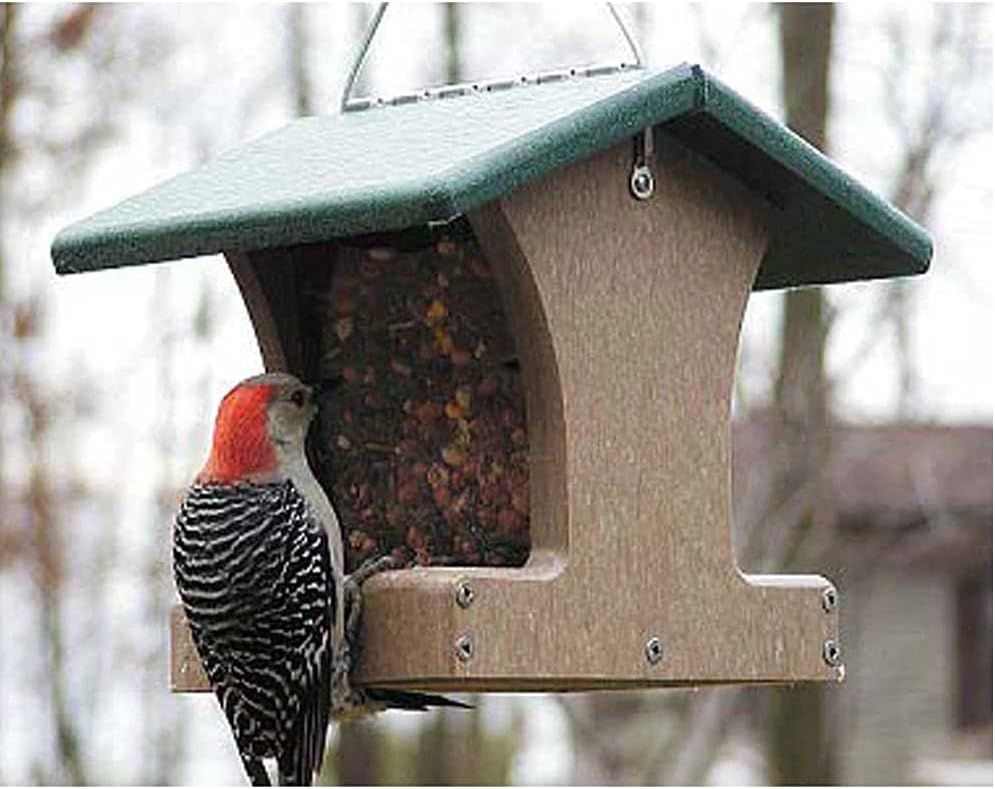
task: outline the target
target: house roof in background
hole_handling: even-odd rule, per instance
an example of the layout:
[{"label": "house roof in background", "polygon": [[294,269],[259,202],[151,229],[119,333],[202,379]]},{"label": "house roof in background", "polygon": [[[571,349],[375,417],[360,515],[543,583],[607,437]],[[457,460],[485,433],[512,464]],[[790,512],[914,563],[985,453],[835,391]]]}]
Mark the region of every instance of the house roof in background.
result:
[{"label": "house roof in background", "polygon": [[926,231],[856,181],[811,146],[697,66],[682,65],[665,71],[630,68],[609,73],[464,93],[447,98],[409,101],[334,115],[300,119],[267,136],[235,148],[198,170],[179,176],[61,231],[53,243],[52,256],[58,273],[80,272],[230,251],[242,251],[318,241],[446,221],[656,125],[742,181],[776,208],[773,235],[756,283],[758,289],[922,273],[928,266],[933,249]]},{"label": "house roof in background", "polygon": [[[820,508],[820,514],[828,517],[843,540],[886,537],[898,561],[941,560],[991,564],[993,503],[993,433],[991,425],[935,425],[902,423],[870,426],[834,426],[826,500]],[[755,475],[764,473],[773,454],[769,421],[762,419],[734,423],[733,479],[735,503],[744,504]],[[899,548],[901,537],[913,537]]]},{"label": "house roof in background", "polygon": [[946,514],[965,515],[976,513],[990,522],[992,515],[993,434],[991,426],[931,426],[908,424],[897,424],[863,428],[846,428],[840,431],[837,448],[833,454],[832,473],[834,497],[841,516],[847,520],[858,521],[871,514],[878,521],[887,512],[898,522],[909,519],[915,513],[922,513],[932,518],[942,517]]}]

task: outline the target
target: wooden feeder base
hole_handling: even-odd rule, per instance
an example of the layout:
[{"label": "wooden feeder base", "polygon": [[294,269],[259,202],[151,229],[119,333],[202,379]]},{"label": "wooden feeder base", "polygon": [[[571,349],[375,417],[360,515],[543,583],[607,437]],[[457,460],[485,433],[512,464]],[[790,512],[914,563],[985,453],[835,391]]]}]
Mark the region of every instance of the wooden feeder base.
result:
[{"label": "wooden feeder base", "polygon": [[[831,583],[819,576],[750,576],[738,572],[731,550],[730,409],[735,360],[742,315],[767,243],[775,209],[704,159],[658,131],[655,195],[639,202],[628,193],[633,147],[624,144],[569,167],[470,214],[471,223],[499,281],[521,361],[530,439],[531,557],[522,568],[425,568],[382,574],[365,586],[363,651],[356,681],[376,685],[438,691],[546,691],[840,679],[837,611],[824,599]],[[197,690],[207,687],[179,612],[173,612],[172,689]],[[458,593],[461,583],[473,590],[470,604]],[[270,348],[266,361],[288,357]]]},{"label": "wooden feeder base", "polygon": [[[826,664],[823,644],[836,639],[836,617],[823,611],[823,591],[829,584],[819,576],[748,576],[736,578],[717,596],[664,600],[662,595],[677,591],[668,583],[640,591],[633,588],[633,579],[618,578],[618,590],[601,604],[589,590],[578,595],[582,581],[557,570],[558,560],[551,556],[526,568],[490,572],[485,568],[431,568],[392,573],[371,582],[367,590],[364,653],[359,680],[370,685],[440,692],[552,692],[842,679],[842,670]],[[174,693],[209,690],[180,607],[175,607],[171,617],[172,654],[170,684]],[[464,610],[456,601],[460,583],[473,589],[473,602]],[[623,626],[636,612],[646,623],[640,630]],[[653,637],[660,643],[660,661],[650,663]],[[463,637],[470,638],[470,658],[463,660]]]}]

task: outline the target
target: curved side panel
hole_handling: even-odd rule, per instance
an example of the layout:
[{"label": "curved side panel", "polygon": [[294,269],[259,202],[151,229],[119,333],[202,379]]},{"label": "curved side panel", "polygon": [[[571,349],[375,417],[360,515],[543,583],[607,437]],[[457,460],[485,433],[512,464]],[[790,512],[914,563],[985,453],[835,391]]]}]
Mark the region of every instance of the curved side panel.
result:
[{"label": "curved side panel", "polygon": [[226,253],[226,259],[241,294],[257,339],[265,370],[269,372],[288,372],[287,355],[282,343],[272,303],[254,264],[248,255],[243,253]]},{"label": "curved side panel", "polygon": [[333,271],[338,247],[332,242],[260,250],[247,253],[227,252],[225,256],[242,296],[257,338],[266,372],[289,372],[307,380],[314,380],[317,369],[323,316],[312,294],[325,292]]},{"label": "curved side panel", "polygon": [[495,275],[516,344],[525,394],[530,452],[530,526],[532,550],[527,567],[546,566],[562,566],[567,559],[569,547],[567,520],[565,425],[559,370],[542,300],[529,264],[518,247],[515,235],[497,204],[491,204],[470,216],[473,229]]}]

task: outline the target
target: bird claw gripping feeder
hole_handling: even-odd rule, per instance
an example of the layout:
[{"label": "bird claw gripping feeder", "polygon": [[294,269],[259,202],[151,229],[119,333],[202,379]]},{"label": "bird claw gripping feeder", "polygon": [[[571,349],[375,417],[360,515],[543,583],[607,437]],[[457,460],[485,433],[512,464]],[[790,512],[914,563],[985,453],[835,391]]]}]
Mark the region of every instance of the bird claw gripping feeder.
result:
[{"label": "bird claw gripping feeder", "polygon": [[[52,250],[58,273],[82,272],[222,252],[246,302],[266,368],[291,372],[308,381],[341,381],[322,410],[317,472],[342,520],[353,561],[389,551],[412,566],[373,577],[364,590],[363,648],[356,678],[360,683],[435,691],[552,691],[839,679],[836,591],[821,575],[746,575],[736,567],[731,546],[730,407],[740,325],[750,291],[917,274],[928,268],[932,242],[922,229],[697,65],[657,71],[636,65],[572,70],[495,84],[446,87],[387,100],[351,100],[338,115],[304,118],[60,232]],[[179,691],[207,689],[179,612],[173,612],[172,686]]]}]

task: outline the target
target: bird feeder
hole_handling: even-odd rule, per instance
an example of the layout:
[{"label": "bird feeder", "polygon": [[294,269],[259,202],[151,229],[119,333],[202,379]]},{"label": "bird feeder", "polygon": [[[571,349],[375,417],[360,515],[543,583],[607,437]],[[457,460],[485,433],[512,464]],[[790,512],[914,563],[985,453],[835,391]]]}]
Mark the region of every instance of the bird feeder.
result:
[{"label": "bird feeder", "polygon": [[[356,681],[379,686],[442,691],[555,691],[840,679],[836,591],[821,575],[746,575],[735,566],[731,537],[730,408],[737,344],[750,291],[909,275],[927,270],[932,244],[922,229],[855,181],[809,145],[696,65],[662,71],[643,68],[579,69],[512,82],[447,88],[390,100],[356,102],[341,114],[305,118],[62,231],[52,246],[56,270],[65,274],[223,252],[247,306],[266,368],[318,381],[340,318],[334,303],[336,270],[372,260],[388,268],[397,254],[417,269],[419,250],[453,252],[438,239],[461,238],[491,273],[521,384],[527,433],[528,539],[521,566],[416,566],[375,576],[365,587],[362,657]],[[178,609],[172,620],[172,686],[177,691],[207,688]],[[433,384],[442,391],[457,365],[441,360]],[[379,279],[358,284],[375,300]],[[430,315],[418,330],[434,330]]]}]

